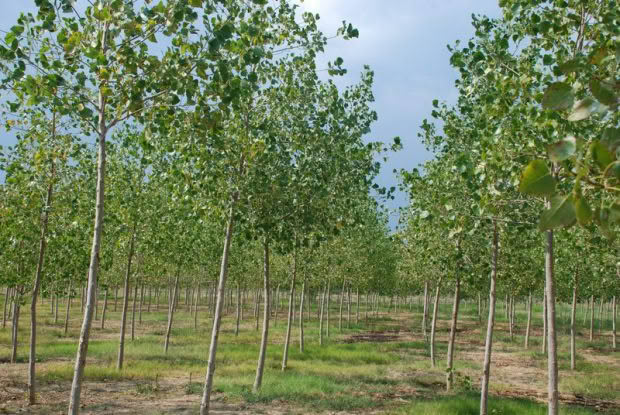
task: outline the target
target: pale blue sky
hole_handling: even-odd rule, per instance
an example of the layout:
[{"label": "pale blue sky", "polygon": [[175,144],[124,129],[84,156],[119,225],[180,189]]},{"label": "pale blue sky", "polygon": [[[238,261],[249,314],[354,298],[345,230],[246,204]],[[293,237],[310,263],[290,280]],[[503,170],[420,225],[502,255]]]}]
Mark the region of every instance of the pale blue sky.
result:
[{"label": "pale blue sky", "polygon": [[[403,168],[410,169],[430,157],[419,143],[417,137],[418,128],[424,118],[429,117],[432,99],[454,102],[456,95],[454,83],[457,73],[449,64],[449,53],[445,47],[458,39],[465,40],[472,36],[471,13],[479,13],[494,17],[500,14],[497,0],[306,0],[301,3],[303,9],[321,14],[320,27],[327,35],[335,34],[343,19],[349,21],[360,30],[360,38],[349,41],[332,40],[322,61],[333,60],[339,56],[343,58],[349,73],[337,82],[342,85],[356,82],[364,64],[368,64],[375,72],[375,107],[380,120],[374,125],[370,139],[388,142],[395,136],[401,136],[405,150],[390,157],[379,178],[379,184],[389,187],[397,185],[397,179],[391,170]],[[0,29],[7,30],[16,21],[21,11],[34,10],[34,0],[2,0],[2,12],[0,16]],[[0,131],[0,145],[11,145],[16,141],[13,136]],[[391,208],[406,205],[406,195],[397,194]]]}]

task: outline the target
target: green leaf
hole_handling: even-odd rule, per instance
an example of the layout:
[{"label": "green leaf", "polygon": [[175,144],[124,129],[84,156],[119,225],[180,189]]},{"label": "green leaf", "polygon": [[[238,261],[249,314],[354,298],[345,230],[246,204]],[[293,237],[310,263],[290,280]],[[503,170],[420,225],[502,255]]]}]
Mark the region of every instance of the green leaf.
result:
[{"label": "green leaf", "polygon": [[575,198],[574,204],[574,208],[576,213],[577,222],[582,226],[586,226],[592,221],[593,215],[592,211],[587,201],[583,197]]},{"label": "green leaf", "polygon": [[572,111],[568,118],[569,121],[580,121],[588,118],[595,110],[595,101],[591,98],[588,97],[575,103]]},{"label": "green leaf", "polygon": [[579,60],[575,59],[572,59],[560,65],[559,66],[558,68],[561,73],[566,75],[575,72],[581,68],[581,64]]},{"label": "green leaf", "polygon": [[202,7],[203,0],[189,0],[189,4],[193,7],[200,8]]},{"label": "green leaf", "polygon": [[544,231],[558,228],[564,226],[570,226],[576,221],[576,213],[573,201],[573,196],[571,195],[565,196],[557,195],[552,197],[551,202],[551,207],[542,213],[539,223],[539,230]]},{"label": "green leaf", "polygon": [[613,90],[609,85],[596,79],[592,79],[590,83],[590,89],[595,98],[600,102],[608,106],[617,104],[618,99]]},{"label": "green leaf", "polygon": [[613,154],[609,151],[607,147],[597,140],[591,143],[590,149],[591,153],[593,159],[601,170],[605,170],[614,160]]},{"label": "green leaf", "polygon": [[555,191],[556,183],[553,177],[552,177],[545,161],[541,160],[533,160],[524,170],[522,174],[519,186],[519,191],[527,194],[538,195],[552,195]]},{"label": "green leaf", "polygon": [[545,92],[542,101],[543,108],[557,110],[563,110],[571,108],[574,101],[574,97],[571,86],[562,82],[557,82],[550,85]]},{"label": "green leaf", "polygon": [[556,143],[552,144],[547,147],[547,151],[548,155],[552,161],[557,162],[563,161],[569,158],[574,155],[577,149],[577,139],[573,136],[569,136],[564,139]]}]

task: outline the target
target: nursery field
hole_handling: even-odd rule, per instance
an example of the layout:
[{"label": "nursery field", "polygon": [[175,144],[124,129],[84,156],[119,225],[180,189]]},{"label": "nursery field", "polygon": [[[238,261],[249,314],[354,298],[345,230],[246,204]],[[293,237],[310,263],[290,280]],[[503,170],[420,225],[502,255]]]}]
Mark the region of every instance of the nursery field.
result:
[{"label": "nursery field", "polygon": [[[337,414],[373,413],[380,414],[477,414],[479,409],[479,383],[484,352],[484,319],[479,323],[476,302],[463,303],[456,339],[455,388],[445,393],[445,355],[450,323],[451,304],[442,302],[437,323],[437,366],[431,367],[428,339],[424,338],[421,327],[423,311],[418,298],[390,309],[387,298],[382,307],[367,314],[363,306],[358,317],[354,301],[349,320],[345,301],[342,326],[339,330],[339,307],[335,296],[330,318],[330,335],[321,347],[318,342],[319,320],[315,302],[309,314],[304,310],[304,352],[299,351],[299,316],[296,312],[287,370],[281,371],[282,354],[287,322],[284,301],[280,306],[277,322],[273,309],[262,390],[255,395],[252,390],[261,336],[254,313],[254,306],[246,306],[237,336],[235,307],[223,319],[211,411],[217,414],[295,414],[314,413]],[[167,305],[137,308],[135,316],[135,339],[131,340],[129,326],[124,369],[116,370],[121,300],[114,311],[114,302],[108,300],[105,328],[100,329],[100,320],[94,324],[83,388],[82,413],[103,414],[197,414],[204,383],[211,320],[207,306],[197,306],[197,330],[194,326],[193,309],[189,312],[180,300],[168,352],[164,353]],[[81,317],[79,301],[74,299],[67,334],[64,334],[64,301],[60,300],[60,310],[56,321],[47,299],[39,308],[40,329],[37,363],[39,383],[37,406],[27,406],[28,313],[23,309],[16,364],[9,363],[11,339],[9,326],[0,332],[0,413],[58,414],[66,411],[73,372],[73,362]],[[534,306],[532,335],[528,349],[524,349],[525,309],[517,305],[512,339],[501,302],[497,304],[496,338],[492,363],[489,412],[499,414],[545,414],[546,356],[541,351],[541,308]],[[577,369],[570,372],[567,328],[559,318],[558,340],[561,414],[620,413],[620,352],[611,349],[609,316],[594,321],[594,340],[589,342],[589,320],[583,325],[586,316],[578,314]],[[559,310],[568,313],[568,305],[558,305]]]}]

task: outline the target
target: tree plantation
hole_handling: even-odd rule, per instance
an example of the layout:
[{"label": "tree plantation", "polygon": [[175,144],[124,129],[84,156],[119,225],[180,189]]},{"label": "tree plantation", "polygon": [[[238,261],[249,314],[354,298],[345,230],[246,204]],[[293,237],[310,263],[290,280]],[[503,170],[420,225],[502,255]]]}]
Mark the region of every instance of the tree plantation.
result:
[{"label": "tree plantation", "polygon": [[[325,53],[333,42],[359,48],[363,31],[346,19],[333,34],[322,31],[319,16],[298,0],[24,0],[24,12],[0,32],[0,77],[2,134],[0,138],[0,413],[59,414],[307,414],[620,414],[620,357],[616,333],[620,275],[620,3],[613,0],[499,0],[497,18],[472,13],[473,37],[450,42],[448,63],[456,73],[452,100],[430,99],[414,140],[375,136],[380,115],[375,97],[379,75],[368,65],[352,76],[344,59]],[[426,161],[391,171],[397,186],[383,186],[390,158],[409,152],[407,140],[426,149]],[[398,194],[405,194],[406,204],[390,211]]]}]

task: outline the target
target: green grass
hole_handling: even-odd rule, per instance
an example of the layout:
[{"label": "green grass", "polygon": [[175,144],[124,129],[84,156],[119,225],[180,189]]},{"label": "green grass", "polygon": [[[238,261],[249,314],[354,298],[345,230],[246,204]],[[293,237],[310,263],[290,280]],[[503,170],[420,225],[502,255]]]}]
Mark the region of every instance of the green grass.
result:
[{"label": "green grass", "polygon": [[[299,412],[364,412],[372,408],[396,414],[478,414],[479,394],[466,392],[476,388],[481,368],[480,362],[464,357],[465,353],[478,351],[484,343],[485,322],[478,323],[477,310],[468,303],[459,322],[455,364],[456,382],[454,395],[444,394],[446,341],[452,304],[441,304],[436,349],[438,367],[432,368],[429,359],[429,345],[420,335],[421,307],[415,305],[411,313],[407,307],[398,315],[381,314],[377,319],[370,313],[367,325],[363,310],[358,324],[353,311],[350,326],[344,320],[342,333],[338,328],[337,304],[331,314],[330,338],[324,337],[324,346],[319,346],[315,302],[311,313],[312,321],[305,325],[305,352],[300,353],[298,343],[298,319],[293,330],[287,371],[281,371],[282,346],[286,324],[282,308],[277,324],[272,321],[263,384],[260,393],[251,393],[259,350],[260,330],[255,330],[251,306],[246,310],[241,332],[235,337],[233,315],[226,316],[223,322],[218,351],[214,390],[220,400],[239,405],[280,405],[284,402]],[[85,374],[86,381],[109,382],[128,382],[127,392],[146,400],[166,399],[172,391],[187,396],[188,402],[199,402],[206,368],[210,334],[210,319],[204,308],[200,310],[199,329],[194,331],[193,320],[182,304],[176,314],[168,354],[164,353],[163,346],[167,310],[164,304],[157,312],[143,313],[143,324],[137,326],[136,339],[131,341],[128,326],[124,370],[115,369],[118,350],[118,321],[121,313],[108,310],[106,330],[99,329],[99,322],[94,321]],[[78,302],[74,300],[68,336],[64,336],[64,308],[55,325],[47,303],[40,311],[37,360],[46,364],[37,366],[37,375],[43,388],[54,385],[68,390],[73,374],[73,363],[81,316]],[[568,344],[565,332],[560,329],[559,338],[560,391],[564,393],[576,393],[595,399],[616,399],[615,391],[620,390],[620,377],[617,366],[591,362],[580,354],[577,361],[579,372],[569,372]],[[494,350],[506,352],[539,369],[546,368],[546,356],[541,353],[539,339],[533,335],[530,350],[523,350],[523,332],[526,316],[521,308],[517,314],[517,330],[512,340],[506,332],[503,310],[499,304]],[[530,401],[492,397],[490,401],[490,414],[545,414],[544,407]],[[578,353],[588,348],[590,353],[618,360],[620,353],[610,351],[608,339],[599,337],[593,342],[586,341],[587,330],[581,328],[582,336],[578,340]],[[18,361],[27,362],[29,307],[23,307],[19,333]],[[399,329],[406,337],[393,341],[349,341],[350,336],[383,331],[393,334]],[[10,330],[0,330],[0,357],[9,356]],[[492,371],[491,392],[510,389],[510,379],[499,379]],[[535,309],[534,329],[540,330],[539,310]],[[565,409],[567,414],[588,414],[592,412]],[[165,381],[177,379],[172,386]]]},{"label": "green grass", "polygon": [[[471,393],[458,395],[444,396],[431,399],[423,399],[407,405],[403,408],[389,412],[388,413],[396,415],[410,414],[421,415],[476,415],[480,413],[480,395]],[[492,415],[544,415],[548,412],[546,406],[541,405],[532,401],[523,399],[511,399],[494,397],[490,396],[488,406],[488,413]],[[595,414],[595,412],[586,409],[561,407],[561,413],[564,415],[584,415]]]}]

